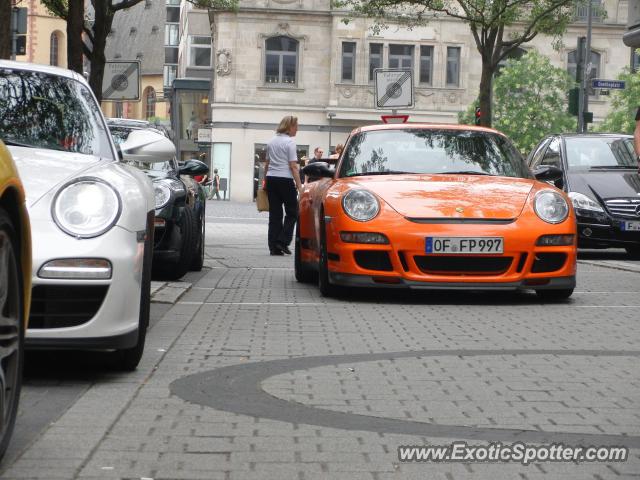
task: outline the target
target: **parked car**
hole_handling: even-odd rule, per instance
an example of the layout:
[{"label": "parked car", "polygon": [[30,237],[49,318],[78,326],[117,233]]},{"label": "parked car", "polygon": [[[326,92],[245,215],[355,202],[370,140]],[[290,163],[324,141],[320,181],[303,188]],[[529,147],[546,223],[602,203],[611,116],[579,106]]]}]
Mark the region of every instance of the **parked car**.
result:
[{"label": "parked car", "polygon": [[15,166],[8,150],[0,140],[0,316],[2,320],[2,349],[0,349],[0,393],[2,400],[0,412],[0,460],[9,445],[17,414],[21,388],[24,350],[24,339],[29,314],[31,293],[31,241],[29,220],[25,202],[25,194]]},{"label": "parked car", "polygon": [[[8,146],[24,184],[33,237],[32,302],[26,341],[28,347],[114,350],[118,366],[123,369],[134,369],[141,358],[149,319],[151,259],[153,240],[154,194],[151,183],[143,173],[120,162],[100,108],[84,77],[73,72],[55,67],[0,60],[0,136]],[[157,139],[139,144],[138,155],[150,150],[157,156],[165,149]],[[173,147],[169,140],[160,135],[160,139]]]},{"label": "parked car", "polygon": [[[361,127],[351,133],[335,171],[323,162],[312,163],[303,169],[308,180],[301,195],[299,220],[295,243],[295,274],[298,281],[307,282],[317,281],[322,295],[333,295],[339,286],[429,289],[463,289],[534,290],[541,298],[555,300],[569,298],[575,287],[576,261],[575,219],[567,194],[535,179],[520,154],[504,135],[492,129],[453,125],[401,124]],[[548,180],[553,173],[542,167],[537,173],[540,179]]]},{"label": "parked car", "polygon": [[[155,192],[155,239],[153,261],[153,270],[154,276],[173,280],[181,278],[189,269],[200,271],[204,262],[205,240],[205,217],[206,195],[203,186],[194,180],[193,176],[206,174],[210,170],[206,164],[197,160],[189,160],[179,165],[175,157],[160,162],[155,159],[148,161],[132,161],[128,163],[142,171],[153,181]],[[126,141],[131,132],[142,130],[152,131],[163,134],[148,122],[138,120],[116,119],[108,119],[108,126],[117,145]]]},{"label": "parked car", "polygon": [[528,162],[532,169],[542,166],[558,168],[561,176],[554,182],[556,186],[567,192],[575,208],[578,225],[578,246],[585,248],[625,248],[632,256],[640,256],[640,177],[631,135],[617,134],[564,134],[546,136],[529,155]]}]

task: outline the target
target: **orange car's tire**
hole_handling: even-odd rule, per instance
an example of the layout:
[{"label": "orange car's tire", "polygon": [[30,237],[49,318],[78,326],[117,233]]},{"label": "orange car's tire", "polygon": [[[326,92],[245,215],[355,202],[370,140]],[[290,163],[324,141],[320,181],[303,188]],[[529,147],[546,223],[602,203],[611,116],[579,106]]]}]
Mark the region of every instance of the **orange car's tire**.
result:
[{"label": "orange car's tire", "polygon": [[0,343],[0,365],[1,369],[0,386],[0,412],[2,416],[0,428],[0,460],[6,451],[12,435],[16,419],[22,382],[22,373],[24,361],[24,326],[23,317],[24,295],[22,274],[17,256],[19,250],[18,237],[15,232],[14,226],[4,209],[0,208],[0,332],[2,339]]},{"label": "orange car's tire", "polygon": [[573,293],[574,289],[572,288],[568,288],[566,289],[542,290],[536,290],[536,293],[541,300],[548,301],[560,301],[568,299]]},{"label": "orange car's tire", "polygon": [[301,256],[300,233],[299,220],[296,226],[294,253],[294,271],[296,280],[300,283],[315,283],[317,280],[317,273],[308,265],[301,261]]},{"label": "orange car's tire", "polygon": [[329,282],[328,257],[326,241],[326,229],[324,221],[324,213],[321,214],[320,233],[320,238],[318,278],[318,284],[321,295],[325,297],[334,297],[337,293],[337,287]]}]

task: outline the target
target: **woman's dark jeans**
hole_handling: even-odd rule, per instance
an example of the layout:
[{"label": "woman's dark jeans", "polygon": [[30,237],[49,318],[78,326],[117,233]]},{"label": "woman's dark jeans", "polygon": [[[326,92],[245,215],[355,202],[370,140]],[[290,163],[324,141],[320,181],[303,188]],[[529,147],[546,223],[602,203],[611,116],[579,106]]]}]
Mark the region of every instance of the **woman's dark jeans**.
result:
[{"label": "woman's dark jeans", "polygon": [[[284,177],[266,176],[266,187],[269,203],[269,214],[268,243],[270,251],[276,249],[281,246],[288,247],[292,240],[293,236],[294,228],[298,214],[298,207],[297,192],[293,179]],[[283,220],[283,205],[284,207],[284,223]]]}]

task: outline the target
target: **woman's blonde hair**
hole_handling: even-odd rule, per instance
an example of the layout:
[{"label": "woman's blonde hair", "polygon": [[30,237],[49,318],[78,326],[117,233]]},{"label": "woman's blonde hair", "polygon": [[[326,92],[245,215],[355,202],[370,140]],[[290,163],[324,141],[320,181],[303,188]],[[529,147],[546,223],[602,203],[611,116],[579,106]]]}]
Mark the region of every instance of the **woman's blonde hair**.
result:
[{"label": "woman's blonde hair", "polygon": [[297,117],[288,115],[282,118],[277,129],[277,133],[288,133],[291,128],[292,127],[298,124],[298,120]]},{"label": "woman's blonde hair", "polygon": [[343,150],[344,149],[344,145],[342,144],[338,144],[335,148],[336,153],[341,153]]}]

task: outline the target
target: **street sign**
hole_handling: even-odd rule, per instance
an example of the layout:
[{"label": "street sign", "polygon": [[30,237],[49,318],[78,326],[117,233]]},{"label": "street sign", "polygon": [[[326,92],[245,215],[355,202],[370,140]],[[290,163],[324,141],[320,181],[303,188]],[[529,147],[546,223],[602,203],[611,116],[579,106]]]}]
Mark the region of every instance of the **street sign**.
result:
[{"label": "street sign", "polygon": [[197,131],[197,143],[212,143],[213,141],[213,129],[211,128],[199,128]]},{"label": "street sign", "polygon": [[405,108],[414,106],[413,84],[412,70],[402,69],[375,69],[375,108],[388,108],[395,109],[401,107]]},{"label": "street sign", "polygon": [[107,61],[105,65],[102,87],[102,101],[140,100],[140,61]]},{"label": "street sign", "polygon": [[592,79],[592,88],[597,89],[625,89],[625,82],[616,80],[610,80]]},{"label": "street sign", "polygon": [[402,123],[407,123],[409,117],[410,116],[405,114],[403,115],[381,115],[381,119],[383,123],[387,124]]}]

